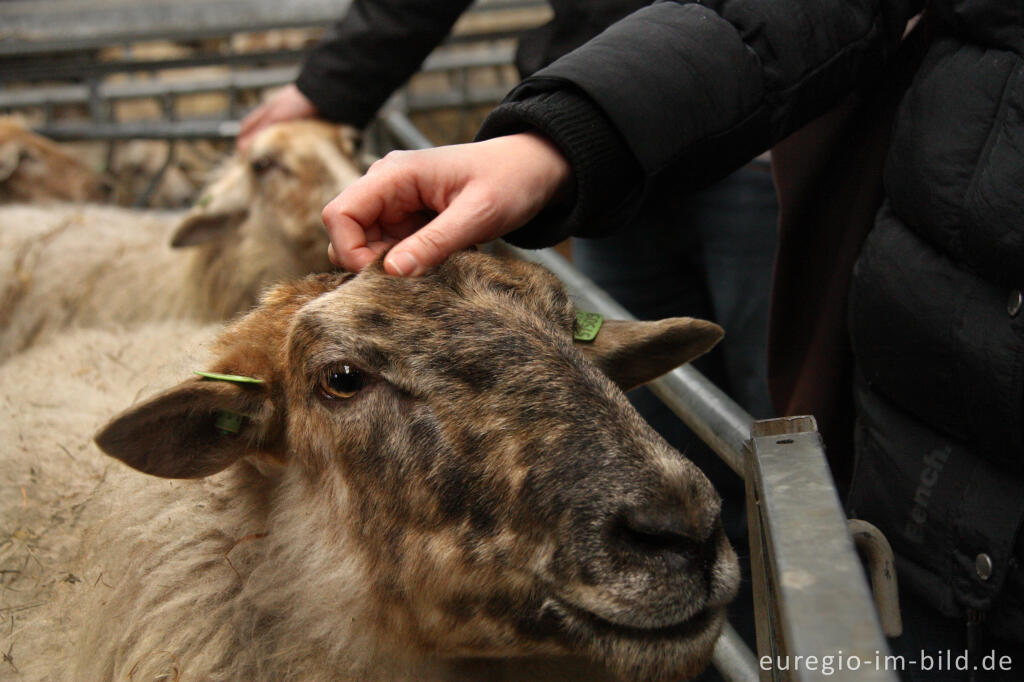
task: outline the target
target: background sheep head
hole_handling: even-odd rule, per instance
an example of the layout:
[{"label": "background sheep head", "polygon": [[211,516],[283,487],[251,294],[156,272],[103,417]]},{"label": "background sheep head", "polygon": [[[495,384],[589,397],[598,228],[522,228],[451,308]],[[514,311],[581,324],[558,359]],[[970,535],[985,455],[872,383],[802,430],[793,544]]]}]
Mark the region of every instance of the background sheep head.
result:
[{"label": "background sheep head", "polygon": [[[602,664],[627,679],[673,679],[698,672],[707,662],[738,579],[735,558],[719,526],[719,498],[699,470],[658,436],[634,411],[620,389],[649,380],[708,350],[722,334],[717,325],[687,318],[635,323],[607,322],[592,345],[573,344],[575,312],[560,282],[536,265],[465,252],[418,279],[390,278],[377,263],[358,274],[319,274],[269,291],[258,308],[231,326],[220,339],[212,371],[256,377],[265,383],[247,384],[191,379],[118,417],[96,436],[100,448],[139,470],[165,477],[206,477],[246,457],[266,473],[272,504],[267,530],[278,548],[271,560],[288,568],[287,601],[262,594],[267,609],[288,608],[323,634],[315,650],[329,652],[337,629],[322,624],[341,617],[334,597],[356,589],[364,596],[360,621],[403,648],[438,657],[577,655]],[[245,415],[246,421],[235,435],[217,430],[218,411]]]},{"label": "background sheep head", "polygon": [[33,133],[16,120],[0,117],[0,202],[27,202],[53,200],[78,201],[100,201],[108,198],[110,187],[101,175],[89,168],[49,140]]},{"label": "background sheep head", "polygon": [[[244,152],[236,152],[176,228],[170,241],[173,248],[196,247],[192,266],[198,298],[206,297],[202,307],[211,312],[210,319],[224,318],[248,308],[267,284],[334,268],[327,257],[328,240],[320,217],[324,205],[362,174],[354,157],[354,138],[351,129],[317,121],[296,121],[277,124],[262,131]],[[226,299],[223,292],[232,292]]]},{"label": "background sheep head", "polygon": [[326,240],[320,216],[323,206],[339,192],[362,174],[354,159],[354,136],[350,129],[318,121],[295,121],[273,125],[261,132],[245,152],[236,152],[177,228],[172,238],[172,246],[176,248],[198,245],[215,239],[258,239],[270,229],[280,236],[280,242],[301,253],[312,250],[326,265]]}]

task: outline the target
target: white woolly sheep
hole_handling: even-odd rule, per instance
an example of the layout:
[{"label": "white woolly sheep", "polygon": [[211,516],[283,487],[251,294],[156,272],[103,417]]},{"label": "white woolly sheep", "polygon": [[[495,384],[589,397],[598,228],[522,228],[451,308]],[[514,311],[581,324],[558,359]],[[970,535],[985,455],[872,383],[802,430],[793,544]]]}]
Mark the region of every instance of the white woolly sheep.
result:
[{"label": "white woolly sheep", "polygon": [[73,325],[109,325],[172,317],[221,320],[248,309],[267,285],[281,279],[330,269],[320,214],[324,204],[361,174],[352,159],[352,143],[344,129],[318,122],[306,121],[280,124],[264,131],[244,153],[234,156],[193,209],[184,215],[96,206],[46,206],[15,205],[0,207],[0,356],[1,360],[55,331]]},{"label": "white woolly sheep", "polygon": [[[702,474],[643,423],[620,390],[650,379],[707,350],[722,333],[710,323],[686,319],[633,323],[606,322],[592,343],[573,344],[575,313],[560,283],[537,266],[464,251],[418,280],[388,277],[377,262],[359,274],[320,274],[269,290],[258,308],[230,326],[213,346],[212,372],[252,377],[262,384],[194,377],[135,405],[99,431],[99,447],[138,470],[179,481],[143,476],[83,448],[28,456],[68,437],[33,424],[4,439],[6,486],[0,504],[36,499],[46,477],[25,470],[92,461],[54,522],[84,530],[81,550],[39,554],[45,606],[23,605],[1,643],[26,679],[368,680],[593,679],[667,680],[695,674],[706,664],[737,582],[736,559],[721,530],[718,498]],[[89,397],[64,392],[95,381],[125,399],[147,349],[123,339],[121,356],[99,352],[96,378],[84,381],[76,375],[90,366],[54,358],[43,387],[32,391],[57,426],[64,409],[81,410]],[[38,347],[0,368],[0,379],[7,387],[20,363],[47,359]],[[61,552],[75,559],[51,568],[46,561]],[[36,544],[55,543],[62,526]]]}]

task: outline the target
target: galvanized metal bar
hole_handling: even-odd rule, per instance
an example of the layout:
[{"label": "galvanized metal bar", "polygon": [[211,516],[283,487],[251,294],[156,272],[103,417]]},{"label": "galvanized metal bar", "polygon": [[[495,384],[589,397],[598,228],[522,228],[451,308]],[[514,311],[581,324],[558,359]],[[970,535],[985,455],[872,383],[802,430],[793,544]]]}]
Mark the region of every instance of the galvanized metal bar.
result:
[{"label": "galvanized metal bar", "polygon": [[[293,82],[296,68],[266,70],[258,74],[239,73],[231,77],[198,82],[162,84],[151,82],[109,84],[99,87],[99,99],[108,104],[114,101],[138,98],[165,98],[170,95],[177,96],[202,93],[235,92],[240,90],[263,89]],[[0,112],[37,107],[52,109],[53,105],[88,104],[93,101],[88,86],[63,86],[11,92],[0,91]],[[458,93],[446,93],[406,97],[408,107],[413,111],[429,111],[454,107],[479,106],[499,102],[505,94],[505,88],[494,88],[470,93],[467,98]],[[70,124],[64,129],[54,133],[62,139],[100,139],[123,138],[128,133],[148,138],[163,138],[174,133],[175,128],[156,122],[149,125],[137,122],[124,133],[118,133],[109,128],[101,128],[91,131],[86,127],[76,127]],[[215,127],[210,137],[224,137],[223,131]],[[210,126],[211,122],[195,126]],[[230,119],[237,117],[226,112]]]},{"label": "galvanized metal bar", "polygon": [[[209,66],[242,66],[265,65],[269,62],[299,62],[307,52],[303,48],[243,53],[215,54],[205,53],[170,59],[150,60],[122,60],[78,62],[51,58],[24,60],[12,63],[0,76],[0,81],[31,82],[37,80],[49,81],[143,71],[176,70]],[[513,46],[499,44],[476,48],[457,50],[440,49],[427,58],[421,67],[419,72],[430,73],[465,69],[490,68],[512,65],[515,51]],[[279,81],[280,75],[273,75],[274,69],[254,69],[237,72],[230,83],[242,87],[260,87],[258,78],[267,76]],[[299,66],[277,67],[290,74],[293,81]],[[214,84],[218,80],[202,81],[194,82]],[[160,86],[160,82],[151,82],[152,87]],[[182,85],[187,86],[189,82],[183,80]]]},{"label": "galvanized metal bar", "polygon": [[[778,660],[778,644],[775,634],[780,628],[780,617],[775,607],[776,599],[769,579],[770,561],[766,554],[766,541],[761,523],[758,491],[752,483],[745,481],[745,494],[748,523],[748,547],[752,580],[752,592],[756,633],[756,649],[760,656],[769,656],[769,660]],[[769,668],[759,668],[761,682],[772,682],[776,677],[776,672]]]},{"label": "galvanized metal bar", "polygon": [[93,58],[83,59],[84,53],[75,53],[69,56],[16,58],[4,58],[4,68],[0,73],[0,82],[66,81],[90,77],[105,77],[109,75],[195,68],[209,66],[250,65],[264,66],[271,63],[298,63],[308,51],[304,49],[283,49],[242,53],[231,53],[207,52],[169,59],[143,60],[123,59],[100,61]]},{"label": "galvanized metal bar", "polygon": [[[97,93],[102,99],[117,100],[154,97],[161,97],[167,94],[184,95],[230,91],[263,89],[284,85],[294,81],[299,71],[299,65],[236,71],[222,77],[177,81],[153,80],[106,83],[98,84]],[[0,90],[0,109],[21,108],[54,104],[69,104],[88,103],[91,89],[84,85],[39,86],[22,90]],[[426,60],[420,72],[464,71],[470,69],[506,66],[512,63],[514,51],[509,48],[490,48],[467,53],[436,53]],[[241,57],[237,62],[258,61],[255,57],[251,60]],[[503,96],[504,90],[495,90],[494,96]],[[229,65],[219,59],[216,64]],[[182,68],[178,65],[167,68]],[[203,60],[204,64],[211,60]]]},{"label": "galvanized metal bar", "polygon": [[903,627],[900,609],[897,576],[894,553],[885,535],[874,525],[859,519],[848,519],[847,526],[854,543],[865,562],[869,573],[871,587],[883,632],[888,638],[901,636]]},{"label": "galvanized metal bar", "polygon": [[143,208],[149,206],[151,200],[158,187],[162,183],[167,172],[174,162],[176,155],[176,139],[170,139],[167,144],[165,160],[158,170],[149,181],[145,188],[136,200],[134,204],[135,208]]},{"label": "galvanized metal bar", "polygon": [[[796,417],[755,422],[747,461],[748,511],[765,571],[753,571],[755,582],[764,581],[758,615],[759,651],[771,657],[762,679],[805,681],[818,680],[897,681],[895,673],[884,668],[888,652],[863,569],[856,554],[825,458],[821,438],[812,417]],[[765,642],[768,637],[772,641],[766,652]]]},{"label": "galvanized metal bar", "polygon": [[402,148],[415,150],[431,148],[435,145],[413,124],[403,112],[391,107],[386,107],[379,117],[385,127],[401,146]]},{"label": "galvanized metal bar", "polygon": [[34,130],[40,134],[58,141],[90,140],[169,139],[228,139],[237,137],[239,130],[239,121],[203,120],[181,120],[179,121],[157,121],[113,123],[100,124],[88,122],[64,123],[56,123],[35,127]]},{"label": "galvanized metal bar", "polygon": [[465,96],[458,92],[443,92],[424,94],[407,93],[405,97],[405,110],[413,113],[433,111],[445,109],[482,106],[492,106],[502,101],[511,87],[491,87],[474,90]]},{"label": "galvanized metal bar", "polygon": [[525,25],[512,28],[492,28],[461,33],[454,33],[449,35],[442,44],[444,45],[463,45],[470,43],[485,41],[513,41],[518,39],[524,31],[535,26],[535,24],[523,24]]},{"label": "galvanized metal bar", "polygon": [[502,11],[541,8],[546,8],[550,6],[547,0],[478,0],[472,7],[470,11],[484,12],[489,11]]},{"label": "galvanized metal bar", "polygon": [[420,69],[421,72],[437,72],[511,65],[514,59],[515,49],[509,45],[498,45],[469,50],[451,51],[442,50],[435,52],[425,60]]},{"label": "galvanized metal bar", "polygon": [[754,654],[745,644],[740,636],[730,624],[726,623],[715,647],[712,657],[712,663],[726,682],[758,682],[757,662]]},{"label": "galvanized metal bar", "polygon": [[[183,81],[170,81],[154,80],[105,83],[98,86],[97,96],[105,100],[122,100],[223,92],[231,90],[247,90],[269,88],[293,82],[298,74],[298,67],[288,67],[236,72],[222,77]],[[89,99],[90,93],[88,86],[68,85],[64,86],[53,86],[11,91],[0,90],[0,108],[22,108],[41,105],[47,102],[62,104],[86,103]]]},{"label": "galvanized metal bar", "polygon": [[90,88],[86,85],[69,85],[67,86],[45,86],[22,90],[6,90],[0,89],[0,108],[6,109],[13,108],[22,108],[52,105],[87,104],[90,97]]},{"label": "galvanized metal bar", "polygon": [[106,120],[108,109],[99,93],[99,82],[94,78],[89,78],[87,85],[89,94],[88,99],[88,104],[91,117],[95,121],[102,121]]},{"label": "galvanized metal bar", "polygon": [[[51,122],[35,128],[38,133],[59,141],[90,140],[165,139],[228,139],[238,135],[239,121],[212,119],[184,119],[177,121],[153,120],[110,123],[84,122]],[[504,91],[475,93],[466,101],[462,101],[457,93],[436,96],[406,97],[410,110],[416,112],[464,106],[477,106],[500,101]]]}]

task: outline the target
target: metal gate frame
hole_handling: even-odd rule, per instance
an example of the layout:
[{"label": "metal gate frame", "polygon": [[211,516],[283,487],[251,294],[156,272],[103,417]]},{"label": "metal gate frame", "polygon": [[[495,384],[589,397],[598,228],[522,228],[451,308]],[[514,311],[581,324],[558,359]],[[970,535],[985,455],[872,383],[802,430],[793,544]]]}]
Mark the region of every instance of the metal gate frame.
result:
[{"label": "metal gate frame", "polygon": [[[283,49],[241,53],[204,53],[168,59],[140,60],[129,58],[99,62],[91,59],[91,49],[157,40],[194,40],[276,29],[327,27],[343,15],[352,0],[296,0],[286,3],[275,0],[180,0],[135,4],[130,0],[10,0],[0,4],[0,57],[6,68],[0,70],[0,113],[34,108],[43,109],[46,122],[35,130],[54,140],[192,139],[231,139],[238,133],[237,120],[241,114],[237,96],[244,91],[258,91],[294,82],[305,50]],[[509,41],[523,29],[483,28],[452,35],[422,66],[419,73],[446,73],[452,87],[438,93],[401,93],[402,108],[413,112],[496,104],[510,87],[469,88],[467,74],[472,70],[509,67],[514,53]],[[179,97],[203,93],[227,93],[229,106],[222,117],[180,120],[175,107]],[[214,65],[232,68],[227,76],[172,82],[155,80],[108,82],[109,75],[147,73]],[[132,99],[158,99],[164,115],[160,121],[116,122],[109,115],[115,102]],[[546,7],[544,0],[477,0],[466,14],[477,17],[509,10],[535,10]],[[88,108],[89,121],[63,124],[52,118],[56,106],[78,105]],[[52,84],[32,89],[10,89],[6,83],[42,81]]]}]

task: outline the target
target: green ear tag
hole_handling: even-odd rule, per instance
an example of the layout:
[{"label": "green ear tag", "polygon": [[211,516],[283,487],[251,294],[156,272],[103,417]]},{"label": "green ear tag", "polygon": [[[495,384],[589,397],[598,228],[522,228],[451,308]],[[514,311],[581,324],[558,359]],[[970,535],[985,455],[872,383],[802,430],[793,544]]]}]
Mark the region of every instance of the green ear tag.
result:
[{"label": "green ear tag", "polygon": [[200,208],[204,208],[212,202],[213,198],[212,194],[206,194],[199,198],[197,202],[196,201],[196,206]]},{"label": "green ear tag", "polygon": [[198,371],[194,371],[195,374],[211,380],[225,381],[234,383],[249,384],[263,384],[265,380],[256,378],[237,375],[232,375]]},{"label": "green ear tag", "polygon": [[216,413],[215,427],[222,433],[226,435],[237,434],[240,430],[245,418],[244,415],[224,410],[221,410]]},{"label": "green ear tag", "polygon": [[595,339],[603,323],[603,316],[597,313],[577,311],[576,315],[577,319],[574,334],[574,340],[584,342],[590,342]]}]

